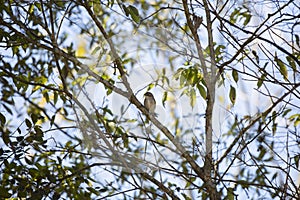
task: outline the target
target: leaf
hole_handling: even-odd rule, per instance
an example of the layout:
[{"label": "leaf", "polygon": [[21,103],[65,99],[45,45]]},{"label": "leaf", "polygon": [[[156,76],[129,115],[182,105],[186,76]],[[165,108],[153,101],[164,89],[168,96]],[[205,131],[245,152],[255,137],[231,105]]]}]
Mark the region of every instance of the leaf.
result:
[{"label": "leaf", "polygon": [[260,152],[260,153],[258,157],[258,160],[262,160],[262,159],[265,155],[267,153],[266,148],[265,148],[262,146],[261,145]]},{"label": "leaf", "polygon": [[227,198],[226,199],[230,200],[234,200],[234,188],[230,187],[227,189]]},{"label": "leaf", "polygon": [[287,109],[283,112],[282,117],[284,117],[293,109]]},{"label": "leaf", "polygon": [[25,123],[28,128],[31,128],[32,127],[32,123],[29,121],[31,120],[25,119]]},{"label": "leaf", "polygon": [[151,90],[154,86],[154,84],[152,83],[150,83],[147,88],[147,91]]},{"label": "leaf", "polygon": [[38,122],[39,116],[37,114],[33,113],[32,112],[31,116],[30,116],[33,123],[34,124],[36,124],[37,120]]},{"label": "leaf", "polygon": [[271,119],[273,123],[272,124],[272,129],[273,137],[275,135],[277,128],[276,117],[277,119],[277,113],[278,112],[274,111],[272,113]]},{"label": "leaf", "polygon": [[260,78],[258,79],[257,84],[258,89],[262,86],[263,82],[264,81],[266,76],[265,74],[266,73],[262,74]]},{"label": "leaf", "polygon": [[235,82],[237,83],[239,78],[238,75],[238,74],[237,70],[233,69],[232,72],[232,76]]},{"label": "leaf", "polygon": [[13,115],[12,111],[11,110],[6,104],[2,104],[2,105],[9,114]]},{"label": "leaf", "polygon": [[294,125],[295,127],[299,125],[300,123],[300,114],[295,114],[289,117],[291,118],[288,118],[292,121],[294,121]]},{"label": "leaf", "polygon": [[180,81],[180,87],[184,87],[186,81],[185,74],[186,73],[184,70],[182,74],[181,72]]},{"label": "leaf", "polygon": [[38,2],[34,2],[35,7],[38,8],[39,11],[42,11],[42,7],[40,3]]},{"label": "leaf", "polygon": [[47,90],[43,90],[42,93],[44,98],[47,103],[51,102],[50,101],[49,95]]},{"label": "leaf", "polygon": [[165,107],[165,103],[167,99],[168,95],[168,93],[166,90],[163,95],[163,97],[162,101],[163,107]]},{"label": "leaf", "polygon": [[194,88],[193,87],[190,91],[190,104],[192,107],[193,108],[196,102],[196,93]]},{"label": "leaf", "polygon": [[199,78],[201,77],[198,77],[198,73],[197,69],[191,67],[190,66],[188,75],[187,79],[188,79],[190,85],[194,86],[198,81],[199,83]]},{"label": "leaf", "polygon": [[100,50],[100,46],[96,46],[93,50],[91,54],[94,55]]},{"label": "leaf", "polygon": [[297,154],[294,158],[295,164],[298,169],[299,166],[300,154],[298,156]]},{"label": "leaf", "polygon": [[252,16],[248,10],[242,13],[242,14],[245,19],[244,23],[243,24],[245,27],[250,21]]},{"label": "leaf", "polygon": [[52,126],[54,124],[56,115],[53,115],[50,120],[50,126]]},{"label": "leaf", "polygon": [[0,121],[2,126],[6,123],[6,119],[4,115],[1,113],[0,114]]},{"label": "leaf", "polygon": [[223,55],[222,54],[224,53],[224,49],[225,49],[227,48],[223,45],[218,45],[215,50],[216,60],[217,63],[223,59]]},{"label": "leaf", "polygon": [[198,88],[200,94],[204,100],[206,100],[207,94],[205,89],[201,84],[197,84],[197,88]]},{"label": "leaf", "polygon": [[176,80],[178,80],[179,79],[181,75],[184,70],[184,68],[179,68],[176,72],[174,76],[172,77]]},{"label": "leaf", "polygon": [[124,11],[126,16],[128,17],[129,15],[129,9],[124,5],[122,5],[122,7]]},{"label": "leaf", "polygon": [[230,22],[235,23],[236,23],[237,19],[237,17],[240,13],[240,10],[236,8],[231,14],[230,17]]},{"label": "leaf", "polygon": [[34,4],[30,4],[29,8],[28,9],[28,14],[32,14],[34,10]]},{"label": "leaf", "polygon": [[3,198],[4,199],[8,198],[9,199],[14,199],[9,197],[13,196],[11,195],[13,194],[9,193],[9,189],[5,187],[7,186],[4,185],[2,186],[0,186],[0,194],[1,200]]},{"label": "leaf", "polygon": [[299,35],[296,34],[295,36],[296,38],[296,43],[300,48],[300,42]]},{"label": "leaf", "polygon": [[289,56],[287,56],[286,59],[289,63],[289,64],[295,73],[297,70],[296,65],[294,60]]},{"label": "leaf", "polygon": [[9,133],[5,132],[4,131],[1,135],[3,141],[7,146],[10,142],[10,140]]},{"label": "leaf", "polygon": [[54,92],[54,101],[53,99],[54,105],[57,103],[58,97],[58,93],[56,92]]},{"label": "leaf", "polygon": [[130,5],[126,8],[128,8],[128,11],[130,15],[134,22],[135,21],[137,23],[141,22],[140,21],[139,12],[137,8],[131,5]]},{"label": "leaf", "polygon": [[48,80],[45,76],[39,76],[35,78],[34,77],[34,82],[42,84],[46,84]]},{"label": "leaf", "polygon": [[234,105],[235,104],[236,96],[236,89],[234,87],[230,86],[230,91],[229,95],[231,103]]},{"label": "leaf", "polygon": [[259,58],[256,51],[254,50],[252,50],[252,53],[255,57],[257,63],[259,63]]},{"label": "leaf", "polygon": [[43,135],[44,134],[40,126],[35,126],[34,129],[36,133],[36,134],[41,135]]},{"label": "leaf", "polygon": [[277,178],[278,174],[277,172],[275,173],[274,174],[271,179],[271,181],[273,181]]},{"label": "leaf", "polygon": [[286,81],[287,79],[288,81],[288,72],[286,67],[282,60],[280,59],[279,59],[276,55],[274,60],[277,64],[279,66],[279,70],[282,75]]},{"label": "leaf", "polygon": [[102,8],[100,2],[94,1],[93,4],[93,10],[96,16],[97,15],[101,15],[103,12],[102,13]]}]

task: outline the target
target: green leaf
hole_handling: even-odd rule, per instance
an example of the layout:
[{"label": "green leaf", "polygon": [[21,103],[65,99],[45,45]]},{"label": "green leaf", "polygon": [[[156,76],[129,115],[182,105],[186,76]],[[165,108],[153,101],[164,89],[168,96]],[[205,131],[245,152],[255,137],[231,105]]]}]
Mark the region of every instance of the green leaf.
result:
[{"label": "green leaf", "polygon": [[295,164],[298,169],[299,166],[300,154],[298,156],[297,154],[294,158]]},{"label": "green leaf", "polygon": [[272,124],[272,129],[273,137],[275,135],[277,128],[276,117],[277,119],[277,113],[278,112],[274,111],[272,113],[271,119],[273,123]]},{"label": "green leaf", "polygon": [[44,131],[42,131],[40,126],[35,126],[34,129],[36,133],[36,134],[41,135],[45,134],[42,132]]},{"label": "green leaf", "polygon": [[100,46],[96,46],[93,50],[91,54],[94,55],[100,50]]},{"label": "green leaf", "polygon": [[49,95],[47,90],[43,90],[42,92],[43,96],[48,104],[50,101]]},{"label": "green leaf", "polygon": [[25,119],[25,123],[28,128],[31,128],[32,127],[32,123],[29,121],[31,120]]},{"label": "green leaf", "polygon": [[289,64],[295,73],[297,70],[296,65],[294,60],[289,56],[287,56],[286,59],[289,63]]},{"label": "green leaf", "polygon": [[54,106],[57,102],[58,98],[58,93],[56,92],[54,92],[54,98],[53,102],[54,100]]},{"label": "green leaf", "polygon": [[197,88],[198,88],[200,94],[205,101],[207,96],[206,90],[201,84],[197,84]]},{"label": "green leaf", "polygon": [[235,23],[236,23],[237,19],[237,17],[240,13],[240,10],[236,8],[231,14],[230,17],[230,22]]},{"label": "green leaf", "polygon": [[3,198],[4,199],[9,198],[13,195],[9,193],[9,188],[6,188],[4,184],[3,186],[0,186],[0,194],[1,200]]},{"label": "green leaf", "polygon": [[266,147],[265,149],[262,145],[260,149],[260,153],[258,157],[258,160],[262,160],[262,159],[265,155],[267,151],[266,152]]},{"label": "green leaf", "polygon": [[95,15],[100,15],[104,12],[102,12],[102,8],[100,2],[94,1],[93,4],[93,10]]},{"label": "green leaf", "polygon": [[279,59],[276,55],[274,60],[277,64],[279,66],[279,70],[282,75],[286,81],[287,79],[288,81],[288,72],[286,67],[282,60],[280,59]]},{"label": "green leaf", "polygon": [[216,58],[216,62],[219,63],[223,58],[224,49],[225,49],[227,48],[223,45],[218,45],[215,50]]},{"label": "green leaf", "polygon": [[264,72],[259,79],[258,78],[257,85],[258,89],[261,87],[266,77],[266,75]]},{"label": "green leaf", "polygon": [[151,90],[155,85],[152,83],[150,83],[147,88],[147,91]]},{"label": "green leaf", "polygon": [[11,142],[10,141],[9,134],[7,132],[3,132],[1,135],[2,138],[4,143],[7,145]]},{"label": "green leaf", "polygon": [[49,80],[44,76],[39,76],[35,78],[34,77],[34,81],[37,83],[44,84],[47,84],[45,83]]},{"label": "green leaf", "polygon": [[40,11],[42,11],[42,8],[41,3],[37,2],[34,2],[35,7]]},{"label": "green leaf", "polygon": [[294,125],[295,127],[299,125],[300,123],[300,114],[295,114],[291,116],[288,118],[292,121],[294,121]]},{"label": "green leaf", "polygon": [[244,21],[243,25],[246,26],[250,21],[252,16],[248,10],[243,13],[242,14],[245,20]]},{"label": "green leaf", "polygon": [[167,99],[168,95],[168,93],[166,90],[163,95],[163,97],[162,101],[163,107],[165,107],[165,103]]},{"label": "green leaf", "polygon": [[234,188],[230,187],[227,189],[227,198],[225,199],[230,200],[234,200]]},{"label": "green leaf", "polygon": [[126,8],[128,8],[128,11],[130,15],[134,22],[135,21],[137,23],[141,22],[140,21],[139,12],[137,8],[131,5],[130,5]]},{"label": "green leaf", "polygon": [[190,91],[190,104],[192,107],[192,109],[195,105],[196,101],[196,93],[194,88],[193,87]]},{"label": "green leaf", "polygon": [[29,8],[28,9],[28,14],[33,14],[34,8],[34,4],[30,4]]},{"label": "green leaf", "polygon": [[235,82],[237,83],[239,78],[238,75],[238,74],[237,70],[233,69],[232,72],[232,76]]},{"label": "green leaf", "polygon": [[234,105],[235,104],[236,96],[236,89],[234,87],[230,86],[230,91],[229,95],[231,103]]},{"label": "green leaf", "polygon": [[176,72],[174,76],[172,77],[176,80],[178,80],[181,76],[181,75],[184,70],[184,68],[179,68]]},{"label": "green leaf", "polygon": [[122,5],[122,7],[124,11],[126,16],[128,17],[129,15],[129,9],[124,5]]},{"label": "green leaf", "polygon": [[39,116],[37,114],[33,113],[32,112],[31,116],[30,116],[33,123],[34,124],[36,124],[37,120],[38,122]]},{"label": "green leaf", "polygon": [[183,73],[181,73],[180,79],[179,83],[180,81],[180,87],[184,87],[186,80],[185,75],[183,75],[187,72],[183,71]]},{"label": "green leaf", "polygon": [[287,109],[283,112],[282,117],[284,117],[291,111],[293,110],[289,108],[290,109]]},{"label": "green leaf", "polygon": [[271,179],[271,181],[273,181],[277,178],[278,174],[277,172],[275,173],[274,174]]},{"label": "green leaf", "polygon": [[0,114],[0,121],[2,126],[6,123],[6,119],[4,115],[1,113]]},{"label": "green leaf", "polygon": [[109,88],[108,87],[106,92],[107,96],[108,96],[114,91]]}]

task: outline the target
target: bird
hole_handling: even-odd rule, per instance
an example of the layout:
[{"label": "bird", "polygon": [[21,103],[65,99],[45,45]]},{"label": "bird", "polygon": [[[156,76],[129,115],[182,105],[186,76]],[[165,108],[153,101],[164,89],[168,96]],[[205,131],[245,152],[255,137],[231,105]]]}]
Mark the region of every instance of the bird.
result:
[{"label": "bird", "polygon": [[150,115],[155,115],[156,101],[152,93],[150,92],[146,92],[144,95],[145,99],[144,100],[144,105],[145,107],[148,111]]}]

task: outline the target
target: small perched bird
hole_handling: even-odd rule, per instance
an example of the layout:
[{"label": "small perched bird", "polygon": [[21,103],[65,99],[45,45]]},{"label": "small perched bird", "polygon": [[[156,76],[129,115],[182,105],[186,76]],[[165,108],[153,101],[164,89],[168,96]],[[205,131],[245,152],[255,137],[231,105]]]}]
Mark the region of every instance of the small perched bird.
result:
[{"label": "small perched bird", "polygon": [[144,105],[148,111],[150,115],[155,115],[156,102],[154,97],[152,93],[148,92],[147,91],[144,95],[145,99],[144,100]]}]

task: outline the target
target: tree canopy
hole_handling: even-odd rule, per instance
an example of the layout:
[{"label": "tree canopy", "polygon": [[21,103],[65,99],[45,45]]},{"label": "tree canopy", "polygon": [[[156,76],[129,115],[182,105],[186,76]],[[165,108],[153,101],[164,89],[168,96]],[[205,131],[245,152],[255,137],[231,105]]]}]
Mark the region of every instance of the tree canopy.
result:
[{"label": "tree canopy", "polygon": [[[158,1],[122,1],[118,0],[98,1],[75,0],[69,1],[22,1],[12,0],[0,2],[0,134],[0,198],[55,199],[243,199],[300,199],[299,173],[300,145],[300,38],[300,3],[292,0],[278,1],[210,1],[206,0]],[[145,92],[151,92],[156,100],[156,113],[149,113],[143,102]]]}]

